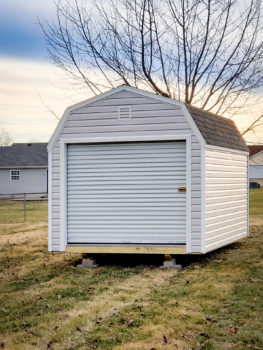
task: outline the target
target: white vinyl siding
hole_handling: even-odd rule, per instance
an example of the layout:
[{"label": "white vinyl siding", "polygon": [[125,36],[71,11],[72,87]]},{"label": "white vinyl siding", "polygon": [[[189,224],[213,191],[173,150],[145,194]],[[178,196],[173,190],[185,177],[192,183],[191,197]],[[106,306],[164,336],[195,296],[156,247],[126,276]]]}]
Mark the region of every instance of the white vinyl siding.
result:
[{"label": "white vinyl siding", "polygon": [[[201,179],[201,156],[200,145],[184,114],[185,113],[180,107],[163,102],[126,91],[122,91],[108,97],[72,111],[69,115],[64,125],[61,133],[52,150],[52,244],[53,250],[60,250],[60,138],[65,140],[73,138],[80,139],[96,137],[145,136],[160,136],[173,135],[177,136],[184,135],[191,135],[191,184],[192,188],[191,195],[191,252],[200,252],[201,246]],[[118,119],[118,108],[122,106],[131,107],[131,118]]]},{"label": "white vinyl siding", "polygon": [[206,203],[206,231],[205,235],[206,251],[210,251],[218,248],[235,241],[243,237],[247,236],[248,214],[247,210],[248,198],[247,162],[248,158],[245,154],[208,149],[206,149],[205,163],[206,185],[205,183]]},{"label": "white vinyl siding", "polygon": [[96,144],[83,144],[67,145],[67,222],[68,243],[105,243],[186,244],[186,193],[178,191],[180,187],[186,187],[186,142],[133,142],[131,143]]}]

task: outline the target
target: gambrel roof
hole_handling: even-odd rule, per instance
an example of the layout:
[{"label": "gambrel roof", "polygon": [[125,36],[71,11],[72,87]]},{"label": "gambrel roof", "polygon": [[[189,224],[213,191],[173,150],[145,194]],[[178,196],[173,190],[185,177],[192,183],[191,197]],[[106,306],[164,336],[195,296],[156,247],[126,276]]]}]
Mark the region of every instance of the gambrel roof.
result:
[{"label": "gambrel roof", "polygon": [[48,144],[48,151],[52,149],[59,135],[70,112],[89,104],[106,98],[121,91],[128,91],[148,98],[155,99],[161,102],[175,105],[182,108],[186,118],[188,121],[201,144],[206,144],[248,152],[250,152],[245,141],[241,135],[235,124],[232,120],[214,114],[197,108],[176,100],[151,93],[129,86],[123,85],[100,95],[79,103],[67,108]]},{"label": "gambrel roof", "polygon": [[233,120],[220,116],[214,114],[192,106],[186,104],[187,108],[195,122],[205,140],[207,144],[223,147],[235,149],[249,152],[249,149],[245,141],[241,135]]}]

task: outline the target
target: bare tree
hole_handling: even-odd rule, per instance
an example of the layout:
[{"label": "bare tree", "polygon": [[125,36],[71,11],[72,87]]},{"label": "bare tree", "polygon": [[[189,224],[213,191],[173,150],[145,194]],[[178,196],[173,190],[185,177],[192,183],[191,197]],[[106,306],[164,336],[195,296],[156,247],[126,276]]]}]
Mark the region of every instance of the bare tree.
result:
[{"label": "bare tree", "polygon": [[9,146],[11,145],[13,141],[12,138],[7,131],[5,131],[1,126],[0,128],[0,147],[3,146]]},{"label": "bare tree", "polygon": [[95,95],[121,84],[144,88],[164,96],[177,99],[215,113],[233,116],[255,95],[255,90],[263,84],[263,31],[262,0],[106,0],[97,0],[91,5],[85,1],[56,2],[56,22],[42,24],[50,56],[55,63],[72,77],[85,85],[90,92]]}]

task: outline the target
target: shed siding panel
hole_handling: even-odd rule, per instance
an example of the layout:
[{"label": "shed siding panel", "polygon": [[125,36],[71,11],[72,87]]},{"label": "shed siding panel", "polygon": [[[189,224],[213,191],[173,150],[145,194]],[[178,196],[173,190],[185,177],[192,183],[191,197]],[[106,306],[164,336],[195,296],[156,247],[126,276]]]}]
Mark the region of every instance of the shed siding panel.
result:
[{"label": "shed siding panel", "polygon": [[[81,139],[92,137],[110,137],[131,136],[176,135],[191,135],[191,145],[192,157],[191,162],[192,172],[191,181],[194,186],[191,200],[192,204],[192,211],[196,212],[196,217],[199,217],[201,208],[201,184],[200,178],[201,174],[200,161],[200,146],[199,142],[193,133],[180,107],[175,106],[161,102],[155,100],[147,97],[142,97],[134,93],[126,92],[117,93],[107,98],[77,109],[70,114],[65,124],[60,137],[64,139],[71,138]],[[60,216],[59,209],[59,202],[60,192],[59,181],[60,181],[59,164],[60,160],[59,139],[52,151],[52,181],[53,193],[52,210],[53,216],[56,221],[52,226],[53,247],[54,251],[59,249],[59,225],[57,225]],[[199,253],[201,248],[200,235],[201,230],[200,222],[197,223],[192,217],[192,250]],[[131,119],[127,120],[118,120],[118,106],[131,106]]]},{"label": "shed siding panel", "polygon": [[247,203],[248,197],[247,160],[247,156],[243,154],[236,154],[236,153],[207,149],[206,152],[206,184],[205,188],[206,192],[206,252],[230,243],[243,237],[247,236]]}]

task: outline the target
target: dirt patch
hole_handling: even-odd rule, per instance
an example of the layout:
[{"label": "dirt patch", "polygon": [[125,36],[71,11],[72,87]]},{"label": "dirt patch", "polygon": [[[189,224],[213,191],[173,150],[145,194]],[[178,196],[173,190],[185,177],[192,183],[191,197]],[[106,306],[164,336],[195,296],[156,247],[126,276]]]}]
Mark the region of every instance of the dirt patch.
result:
[{"label": "dirt patch", "polygon": [[263,221],[263,217],[255,217],[251,216],[249,220],[250,226],[262,226]]},{"label": "dirt patch", "polygon": [[[0,237],[0,246],[7,244],[17,244],[22,243],[30,239],[34,238],[34,240],[41,237],[42,236],[46,235],[46,231],[47,225],[46,223],[41,222],[34,224],[26,225],[22,228],[21,225],[13,224],[1,224],[0,227],[0,232],[8,232],[10,233],[8,234],[1,234]],[[11,231],[12,234],[10,234]]]}]

